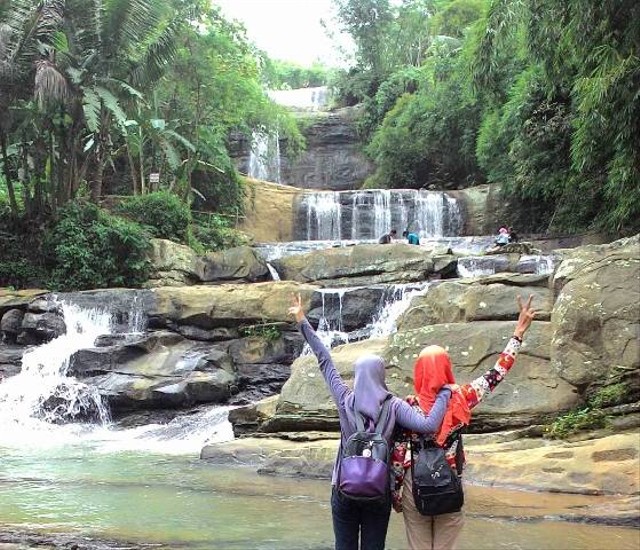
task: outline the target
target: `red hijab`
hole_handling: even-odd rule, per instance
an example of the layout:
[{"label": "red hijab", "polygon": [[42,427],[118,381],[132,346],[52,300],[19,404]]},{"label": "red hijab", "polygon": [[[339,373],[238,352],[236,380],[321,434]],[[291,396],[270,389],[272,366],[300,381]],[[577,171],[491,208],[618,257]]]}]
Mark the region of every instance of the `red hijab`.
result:
[{"label": "red hijab", "polygon": [[[428,413],[435,401],[438,391],[446,384],[455,384],[450,357],[446,351],[440,346],[432,345],[422,349],[414,367],[414,385],[417,399],[422,410]],[[460,392],[456,391],[452,395],[439,432],[436,436],[437,443],[443,445],[452,428],[460,424],[468,425],[471,417],[470,410],[466,400]]]}]

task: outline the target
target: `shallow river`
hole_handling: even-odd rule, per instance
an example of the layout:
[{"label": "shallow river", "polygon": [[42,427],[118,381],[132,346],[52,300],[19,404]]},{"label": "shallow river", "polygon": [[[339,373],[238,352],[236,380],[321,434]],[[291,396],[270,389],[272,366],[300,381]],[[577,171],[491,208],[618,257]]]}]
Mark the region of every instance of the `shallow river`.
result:
[{"label": "shallow river", "polygon": [[[223,467],[206,463],[193,456],[151,454],[147,452],[103,450],[86,444],[47,449],[0,448],[0,534],[0,542],[9,540],[6,533],[30,533],[61,534],[138,544],[155,543],[154,548],[207,550],[218,549],[323,549],[332,547],[328,482],[260,476],[243,467]],[[552,520],[564,509],[603,504],[594,497],[548,495],[472,487],[467,487],[467,520],[460,543],[460,550],[504,549],[559,550],[639,550],[640,531],[628,528],[599,526]],[[406,548],[401,516],[393,514],[387,543],[390,549]]]}]

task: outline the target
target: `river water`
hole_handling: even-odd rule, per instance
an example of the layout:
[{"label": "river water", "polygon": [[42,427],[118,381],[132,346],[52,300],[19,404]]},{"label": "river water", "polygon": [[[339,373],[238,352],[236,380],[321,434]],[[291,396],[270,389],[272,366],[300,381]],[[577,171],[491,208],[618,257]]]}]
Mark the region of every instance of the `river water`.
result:
[{"label": "river water", "polygon": [[[161,454],[155,451],[117,449],[111,444],[84,441],[76,444],[0,448],[0,542],[7,542],[6,533],[35,533],[114,541],[163,549],[214,550],[263,549],[286,550],[332,548],[332,535],[328,481],[261,476],[248,467],[212,465],[192,454]],[[612,548],[619,550],[637,550],[640,546],[640,531],[628,528],[581,524],[550,519],[561,511],[603,503],[596,497],[539,494],[473,487],[467,487],[467,520],[461,539],[460,550],[504,549],[597,550]],[[388,539],[388,549],[406,548],[401,516],[393,514]]]}]

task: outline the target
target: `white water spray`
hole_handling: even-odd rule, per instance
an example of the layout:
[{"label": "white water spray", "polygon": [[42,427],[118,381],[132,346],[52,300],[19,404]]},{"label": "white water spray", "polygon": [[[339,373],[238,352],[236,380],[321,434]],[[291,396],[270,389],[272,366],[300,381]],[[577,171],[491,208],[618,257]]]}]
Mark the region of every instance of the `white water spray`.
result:
[{"label": "white water spray", "polygon": [[101,423],[108,422],[109,417],[96,388],[82,383],[74,378],[66,376],[72,355],[81,349],[93,347],[97,336],[112,333],[111,315],[100,310],[85,310],[63,303],[61,307],[66,325],[66,333],[25,353],[22,359],[22,369],[19,374],[4,381],[0,386],[0,438],[32,437],[29,432],[46,433],[51,429],[51,423],[63,422],[88,412]]}]

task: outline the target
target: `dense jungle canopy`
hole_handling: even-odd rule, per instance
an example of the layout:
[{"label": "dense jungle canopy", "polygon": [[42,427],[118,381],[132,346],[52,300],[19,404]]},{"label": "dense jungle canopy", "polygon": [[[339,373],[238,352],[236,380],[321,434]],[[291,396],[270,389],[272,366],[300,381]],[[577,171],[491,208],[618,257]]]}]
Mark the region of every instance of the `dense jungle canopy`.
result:
[{"label": "dense jungle canopy", "polygon": [[[640,230],[640,3],[629,0],[334,0],[336,21],[326,26],[348,32],[356,47],[347,69],[318,66],[307,68],[270,58],[250,43],[241,24],[225,19],[213,2],[197,0],[0,0],[0,285],[46,284],[53,289],[135,285],[144,280],[149,236],[166,237],[204,251],[234,245],[243,238],[233,231],[233,217],[242,213],[243,185],[229,154],[229,136],[262,128],[283,135],[292,155],[304,149],[304,139],[295,118],[269,100],[265,89],[327,84],[333,88],[335,106],[362,104],[358,126],[365,150],[378,168],[366,187],[450,189],[490,182],[501,183],[507,204],[524,205],[530,212],[527,230],[569,232],[595,230],[625,235]],[[160,173],[160,182],[149,182],[149,173]]]}]

